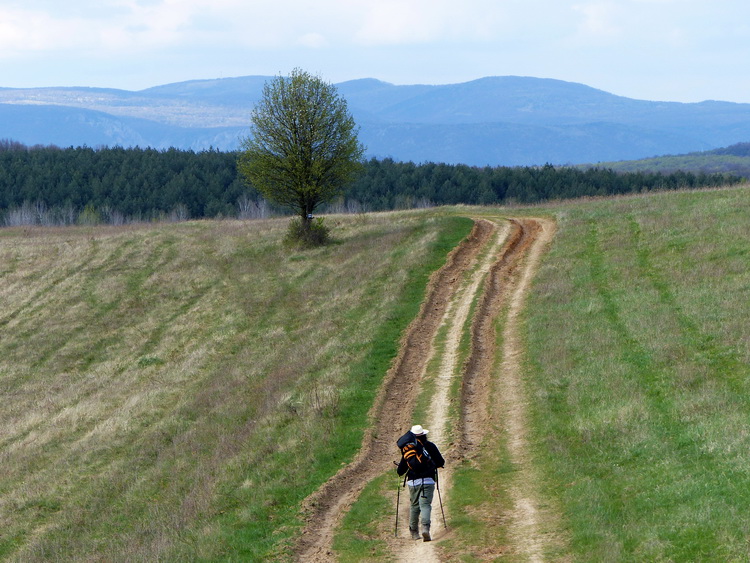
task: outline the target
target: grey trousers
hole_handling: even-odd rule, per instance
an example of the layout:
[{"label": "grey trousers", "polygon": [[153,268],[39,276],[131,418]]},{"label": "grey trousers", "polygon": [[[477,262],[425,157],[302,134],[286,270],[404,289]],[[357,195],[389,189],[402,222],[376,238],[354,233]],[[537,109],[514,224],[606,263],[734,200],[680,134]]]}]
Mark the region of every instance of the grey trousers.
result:
[{"label": "grey trousers", "polygon": [[410,499],[411,503],[410,512],[409,526],[411,530],[418,530],[419,520],[421,515],[421,525],[429,530],[431,522],[431,505],[433,498],[435,487],[434,483],[415,487],[409,487]]}]

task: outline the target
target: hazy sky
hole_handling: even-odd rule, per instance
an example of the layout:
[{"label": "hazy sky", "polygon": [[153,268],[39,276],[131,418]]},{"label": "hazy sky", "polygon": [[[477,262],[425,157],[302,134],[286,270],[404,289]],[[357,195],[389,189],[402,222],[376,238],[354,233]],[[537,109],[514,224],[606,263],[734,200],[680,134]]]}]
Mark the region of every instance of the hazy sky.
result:
[{"label": "hazy sky", "polygon": [[620,95],[648,100],[697,101],[708,99],[750,102],[750,0],[301,0],[0,0],[0,87],[77,86],[113,87],[134,90],[177,81],[250,75],[278,75],[298,66],[334,83],[367,76],[398,84],[442,84],[463,82],[487,76],[522,75],[579,82]]}]

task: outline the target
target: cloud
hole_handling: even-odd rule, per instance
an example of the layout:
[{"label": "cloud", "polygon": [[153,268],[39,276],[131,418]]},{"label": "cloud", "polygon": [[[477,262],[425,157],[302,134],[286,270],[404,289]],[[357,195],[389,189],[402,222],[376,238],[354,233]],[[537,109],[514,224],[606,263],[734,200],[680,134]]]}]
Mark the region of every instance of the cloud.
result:
[{"label": "cloud", "polygon": [[500,40],[513,32],[514,24],[518,22],[519,2],[499,2],[495,0],[465,0],[459,3],[454,0],[381,0],[361,2],[363,9],[357,14],[353,41],[369,46],[422,44],[426,43],[489,42]]},{"label": "cloud", "polygon": [[45,11],[31,7],[17,8],[0,8],[0,51],[9,53],[70,50],[74,49],[105,50],[137,49],[141,46],[150,47],[173,43],[180,38],[179,26],[186,24],[186,15],[178,10],[170,9],[169,2],[158,5],[142,5],[134,1],[113,3],[110,10],[105,12],[95,10],[84,15],[80,9],[73,9],[70,14],[64,14],[55,10]]},{"label": "cloud", "polygon": [[308,48],[359,46],[368,47],[470,42],[490,42],[513,35],[515,28],[535,25],[527,16],[522,26],[515,25],[523,11],[519,2],[498,2],[494,0],[465,0],[460,4],[454,0],[319,0],[312,2],[297,0],[113,0],[24,0],[18,0],[9,8],[0,8],[0,49],[15,48],[14,52],[83,49],[102,54],[136,52],[158,49],[202,45],[213,48],[219,45],[262,49],[289,48],[296,45]]},{"label": "cloud", "polygon": [[430,9],[431,2],[423,0],[415,1],[382,0],[372,3],[361,18],[359,27],[355,33],[355,37],[357,41],[367,45],[389,45],[409,43],[419,43],[433,40],[439,36],[443,30],[443,24],[440,19],[438,10]]},{"label": "cloud", "polygon": [[324,44],[403,45],[462,40],[491,40],[498,32],[501,24],[509,20],[505,3],[488,0],[465,0],[460,4],[452,0],[319,0],[313,3],[296,0],[115,0],[68,0],[64,2],[45,0],[28,0],[0,13],[1,45],[7,45],[11,41],[34,40],[36,49],[52,49],[82,46],[112,50],[132,48],[139,49],[194,43],[228,42],[251,47],[268,48],[297,45],[320,47]]},{"label": "cloud", "polygon": [[577,28],[577,36],[580,41],[610,42],[619,39],[623,34],[622,24],[623,20],[623,11],[620,5],[614,2],[590,2],[592,3],[574,5],[572,9],[583,17]]},{"label": "cloud", "polygon": [[320,48],[327,47],[329,44],[326,38],[322,34],[316,33],[307,33],[298,38],[297,44],[306,47],[316,49]]},{"label": "cloud", "polygon": [[89,20],[78,16],[58,17],[43,11],[13,8],[0,8],[0,57],[8,58],[20,53],[54,51],[92,47],[98,43],[97,39],[99,34],[93,29]]},{"label": "cloud", "polygon": [[501,74],[533,75],[585,82],[603,88],[643,88],[659,82],[675,89],[688,72],[718,86],[710,77],[720,68],[731,78],[747,68],[750,3],[741,0],[517,0],[235,0],[0,0],[0,58],[3,64],[3,85],[53,82],[86,84],[94,80],[127,87],[189,78],[274,73],[301,66],[339,80],[369,76],[405,83],[415,80],[434,84]]}]

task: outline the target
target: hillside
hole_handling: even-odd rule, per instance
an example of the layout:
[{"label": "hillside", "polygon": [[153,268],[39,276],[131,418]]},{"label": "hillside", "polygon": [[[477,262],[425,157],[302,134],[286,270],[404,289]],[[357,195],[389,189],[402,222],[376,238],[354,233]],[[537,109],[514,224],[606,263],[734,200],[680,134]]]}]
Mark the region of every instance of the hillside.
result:
[{"label": "hillside", "polygon": [[342,219],[336,232],[341,244],[299,255],[281,247],[285,221],[209,222],[106,228],[0,230],[2,302],[0,313],[0,430],[0,559],[15,561],[88,560],[177,560],[236,558],[259,561],[282,546],[297,526],[300,500],[355,453],[365,427],[367,410],[395,352],[400,334],[419,308],[428,274],[444,262],[446,253],[472,228],[469,221],[405,214]]},{"label": "hillside", "polygon": [[[643,172],[647,173],[656,172],[664,174],[669,174],[676,171],[711,174],[728,174],[749,179],[750,175],[750,143],[740,143],[729,146],[711,150],[678,155],[666,155],[657,157],[627,161],[597,163],[596,167],[607,168],[620,172]],[[581,167],[585,168],[591,165],[583,165]]]},{"label": "hillside", "polygon": [[[0,558],[11,561],[87,560],[290,560],[297,554],[329,550],[342,561],[384,560],[418,553],[422,559],[620,561],[732,561],[745,557],[750,484],[747,421],[750,414],[750,275],[747,270],[749,189],[744,187],[561,202],[528,208],[464,207],[336,217],[336,244],[310,252],[292,252],[280,246],[285,221],[210,221],[118,227],[0,229],[3,309],[0,313],[0,385],[7,400],[0,403],[0,491]],[[409,541],[403,524],[394,538],[397,489],[389,433],[408,420],[427,424],[449,460],[441,483],[448,534],[435,501],[433,513],[436,539],[429,544]],[[369,451],[380,452],[357,478],[337,484]],[[322,498],[341,516],[315,528]],[[406,364],[403,393],[387,398],[400,366]]]},{"label": "hillside", "polygon": [[[691,104],[632,100],[583,85],[558,80],[508,76],[489,77],[461,84],[437,85],[395,85],[368,78],[337,84],[361,128],[361,139],[368,148],[368,156],[391,157],[398,161],[459,163],[478,166],[564,164],[637,159],[660,154],[674,154],[715,148],[750,140],[750,105],[713,101]],[[29,145],[53,143],[62,146],[135,145],[159,148],[203,148],[236,149],[240,138],[248,134],[249,115],[268,77],[254,76],[211,80],[198,80],[135,91],[89,88],[0,89],[0,139],[9,138]]]}]

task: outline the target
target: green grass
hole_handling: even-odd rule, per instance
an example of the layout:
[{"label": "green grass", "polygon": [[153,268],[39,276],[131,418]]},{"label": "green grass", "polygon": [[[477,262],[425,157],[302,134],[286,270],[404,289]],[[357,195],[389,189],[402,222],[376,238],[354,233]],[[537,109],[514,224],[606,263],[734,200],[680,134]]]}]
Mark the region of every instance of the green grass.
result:
[{"label": "green grass", "polygon": [[750,534],[750,466],[748,419],[750,414],[750,327],[750,272],[746,266],[750,245],[750,194],[746,188],[714,192],[677,193],[559,206],[559,234],[536,279],[528,310],[529,371],[533,388],[536,449],[549,478],[549,493],[561,501],[576,561],[746,561]]},{"label": "green grass", "polygon": [[[283,249],[284,221],[218,222],[90,228],[0,229],[0,559],[12,561],[87,560],[288,560],[294,534],[301,526],[299,503],[357,452],[369,408],[405,328],[418,311],[429,274],[443,264],[447,252],[470,230],[470,221],[452,215],[497,214],[497,209],[453,209],[332,219],[336,244],[304,252]],[[523,319],[528,350],[524,376],[530,401],[532,450],[551,505],[558,506],[570,561],[746,561],[750,556],[750,225],[750,189],[743,188],[570,202],[512,210],[513,214],[555,215],[558,233],[536,276]],[[499,434],[474,462],[455,468],[449,526],[461,532],[444,540],[443,547],[475,562],[513,542],[497,512],[510,505],[514,470]],[[392,534],[390,476],[371,482],[338,531],[337,547],[345,558],[382,560],[386,554],[383,534]]]},{"label": "green grass", "polygon": [[510,543],[508,521],[506,514],[512,505],[508,485],[515,469],[508,457],[505,443],[493,432],[495,439],[489,449],[470,461],[464,460],[455,470],[453,476],[453,487],[448,505],[451,515],[449,525],[453,532],[444,543],[448,552],[456,555],[460,561],[473,562],[500,560],[507,561],[514,561],[508,551]]},{"label": "green grass", "polygon": [[[393,492],[394,486],[400,486],[401,482],[392,472],[374,480],[367,485],[350,511],[346,514],[334,540],[334,550],[337,554],[339,563],[371,561],[388,561],[385,535],[394,534],[396,528],[395,513],[389,493]],[[403,488],[403,497],[408,503],[408,492]],[[398,527],[408,526],[408,522],[401,521]]]}]

